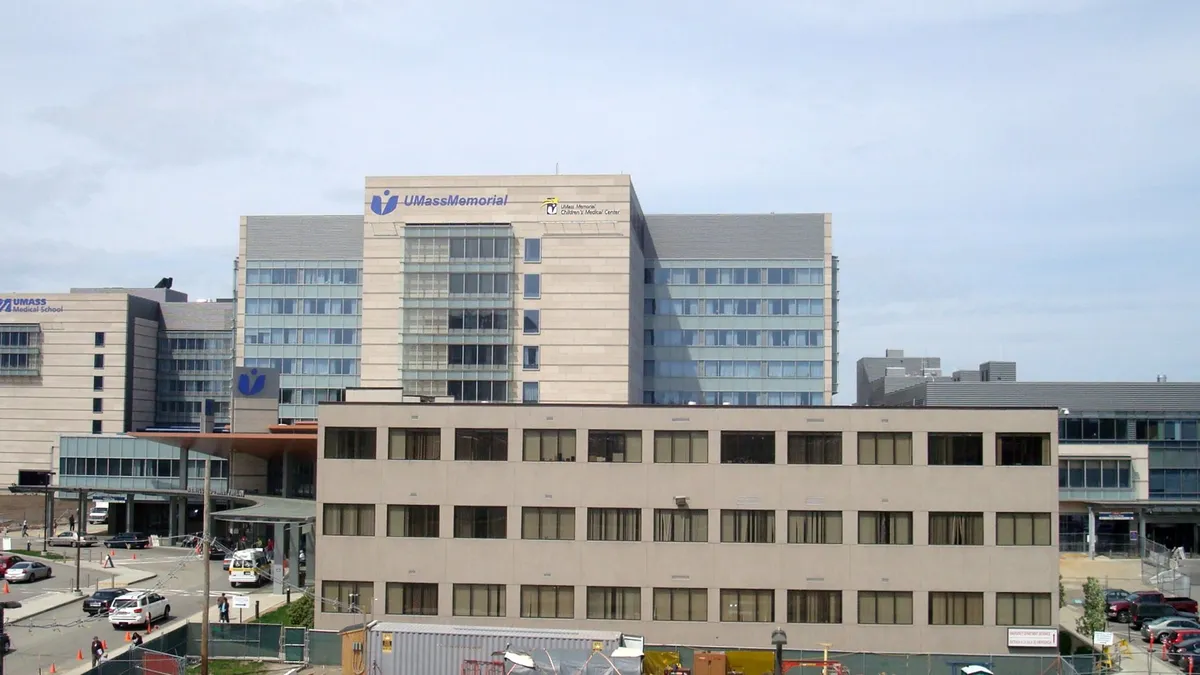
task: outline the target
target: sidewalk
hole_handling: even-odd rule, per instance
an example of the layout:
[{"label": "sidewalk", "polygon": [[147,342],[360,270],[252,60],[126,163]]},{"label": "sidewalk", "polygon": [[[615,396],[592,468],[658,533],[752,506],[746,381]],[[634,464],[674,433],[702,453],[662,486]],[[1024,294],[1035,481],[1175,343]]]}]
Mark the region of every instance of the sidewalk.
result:
[{"label": "sidewalk", "polygon": [[[1132,655],[1121,653],[1116,672],[1131,674],[1162,675],[1181,675],[1181,670],[1161,658],[1161,648],[1156,648],[1151,652],[1150,645],[1141,640],[1140,633],[1133,631],[1131,632],[1115,632],[1114,636],[1118,643],[1126,639]],[[1078,606],[1068,605],[1060,609],[1060,628],[1083,640],[1096,651],[1102,651],[1092,641],[1090,636],[1083,636],[1076,630],[1076,620],[1082,616],[1082,608]],[[1119,651],[1119,644],[1113,647]]]},{"label": "sidewalk", "polygon": [[[77,594],[73,591],[51,591],[23,603],[21,608],[6,610],[5,615],[5,623],[11,623],[30,618],[76,602],[80,602],[92,592],[93,587],[81,587],[81,593]],[[156,573],[125,567],[118,567],[111,570],[105,569],[96,563],[80,562],[81,569],[92,569],[98,571],[116,573],[110,582],[97,582],[100,587],[128,587],[157,577]],[[72,560],[71,568],[75,567]]]}]

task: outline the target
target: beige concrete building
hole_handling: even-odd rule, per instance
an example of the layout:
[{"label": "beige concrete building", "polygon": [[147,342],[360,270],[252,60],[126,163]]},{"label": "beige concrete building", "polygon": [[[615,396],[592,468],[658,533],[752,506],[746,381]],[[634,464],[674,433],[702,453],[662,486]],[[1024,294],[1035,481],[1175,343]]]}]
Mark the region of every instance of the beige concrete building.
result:
[{"label": "beige concrete building", "polygon": [[358,619],[345,614],[356,604],[373,618],[398,617],[414,622],[608,629],[645,635],[649,643],[764,647],[775,625],[787,626],[795,649],[829,642],[837,651],[1001,653],[1057,644],[1057,410],[1045,409],[818,408],[410,404],[380,402],[379,392],[349,391],[347,403],[320,406],[317,592],[326,599],[317,616],[318,628],[339,628]]}]

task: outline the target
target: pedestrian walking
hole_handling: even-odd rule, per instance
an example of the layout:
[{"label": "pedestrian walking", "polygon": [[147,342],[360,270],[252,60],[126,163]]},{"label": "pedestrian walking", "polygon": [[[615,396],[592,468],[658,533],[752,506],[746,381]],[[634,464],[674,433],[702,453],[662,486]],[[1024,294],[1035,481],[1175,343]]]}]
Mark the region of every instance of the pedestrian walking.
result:
[{"label": "pedestrian walking", "polygon": [[21,537],[28,537],[28,524],[27,520],[23,520],[21,528]]},{"label": "pedestrian walking", "polygon": [[229,601],[226,595],[223,592],[218,599],[217,604],[219,615],[219,622],[224,623],[229,623]]},{"label": "pedestrian walking", "polygon": [[73,513],[69,517],[69,529],[73,532],[75,529],[76,519]]},{"label": "pedestrian walking", "polygon": [[90,649],[92,666],[94,668],[97,666],[104,654],[104,646],[102,641],[96,636],[94,636]]}]

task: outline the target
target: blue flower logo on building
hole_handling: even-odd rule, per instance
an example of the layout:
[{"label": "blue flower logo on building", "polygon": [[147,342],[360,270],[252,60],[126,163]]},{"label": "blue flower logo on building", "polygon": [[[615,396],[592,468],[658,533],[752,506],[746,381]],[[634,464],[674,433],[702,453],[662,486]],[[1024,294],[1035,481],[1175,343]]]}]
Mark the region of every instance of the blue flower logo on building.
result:
[{"label": "blue flower logo on building", "polygon": [[[373,213],[381,216],[390,214],[397,208],[398,202],[398,195],[392,195],[391,196],[390,190],[385,190],[382,196],[378,195],[374,195],[371,200],[371,209]],[[385,203],[383,196],[390,196]]]},{"label": "blue flower logo on building", "polygon": [[244,396],[250,397],[259,394],[264,390],[266,382],[266,378],[265,374],[259,374],[257,369],[252,369],[247,373],[242,373],[238,379],[238,391]]},{"label": "blue flower logo on building", "polygon": [[13,303],[11,298],[0,299],[0,312],[12,312]]}]

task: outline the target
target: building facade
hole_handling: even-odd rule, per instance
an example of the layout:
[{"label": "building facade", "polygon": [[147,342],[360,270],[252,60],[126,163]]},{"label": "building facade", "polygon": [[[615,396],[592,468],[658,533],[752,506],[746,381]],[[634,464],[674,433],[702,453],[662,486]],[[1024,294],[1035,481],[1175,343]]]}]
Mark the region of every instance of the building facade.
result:
[{"label": "building facade", "polygon": [[606,629],[643,635],[652,643],[728,646],[760,646],[775,625],[789,625],[809,648],[828,641],[842,650],[954,653],[1004,653],[1024,643],[1010,639],[1010,627],[1046,641],[1057,635],[1057,413],[1053,410],[609,406],[409,404],[371,402],[352,390],[345,403],[321,406],[318,458],[318,550],[338,552],[321,558],[316,581],[321,598],[317,627],[343,627],[360,610],[371,618],[398,617],[414,622]]}]

